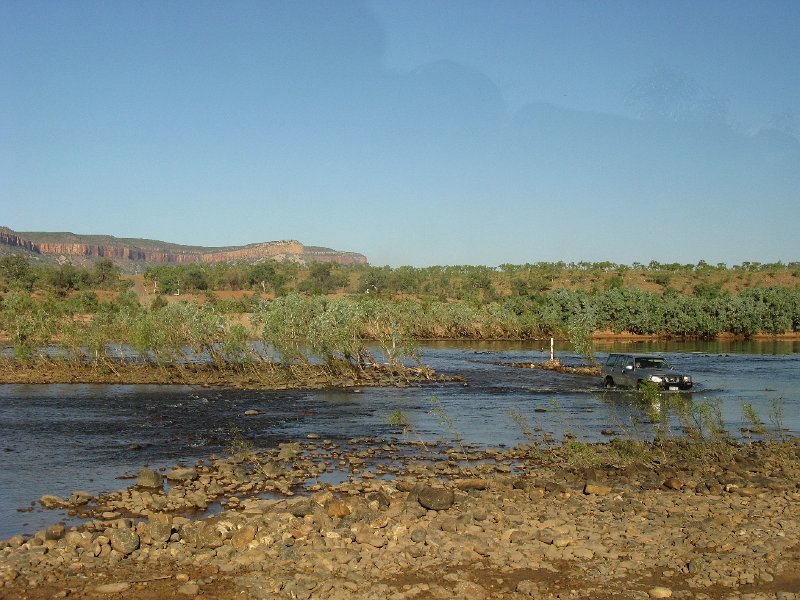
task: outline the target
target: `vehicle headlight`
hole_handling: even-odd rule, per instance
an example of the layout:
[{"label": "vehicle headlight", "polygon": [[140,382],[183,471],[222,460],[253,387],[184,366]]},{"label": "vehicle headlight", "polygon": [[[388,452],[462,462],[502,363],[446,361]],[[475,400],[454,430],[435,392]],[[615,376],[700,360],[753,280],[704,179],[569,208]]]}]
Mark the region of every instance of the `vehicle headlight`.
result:
[{"label": "vehicle headlight", "polygon": [[691,377],[689,376],[683,376],[683,378],[682,378],[684,382],[689,382],[691,381]]},{"label": "vehicle headlight", "polygon": [[660,383],[662,382],[662,378],[660,377],[661,376],[651,375],[649,379],[652,382],[656,383]]}]

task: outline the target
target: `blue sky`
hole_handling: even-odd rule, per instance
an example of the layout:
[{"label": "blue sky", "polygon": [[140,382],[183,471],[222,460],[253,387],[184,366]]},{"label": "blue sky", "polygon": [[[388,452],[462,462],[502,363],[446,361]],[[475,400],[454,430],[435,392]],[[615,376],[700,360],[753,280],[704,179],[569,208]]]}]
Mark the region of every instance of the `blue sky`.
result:
[{"label": "blue sky", "polygon": [[284,239],[365,253],[373,265],[498,264],[546,261],[682,262],[800,261],[800,3],[792,1],[485,1],[155,2],[6,0],[0,4],[0,224],[17,230],[74,231],[218,246]]}]

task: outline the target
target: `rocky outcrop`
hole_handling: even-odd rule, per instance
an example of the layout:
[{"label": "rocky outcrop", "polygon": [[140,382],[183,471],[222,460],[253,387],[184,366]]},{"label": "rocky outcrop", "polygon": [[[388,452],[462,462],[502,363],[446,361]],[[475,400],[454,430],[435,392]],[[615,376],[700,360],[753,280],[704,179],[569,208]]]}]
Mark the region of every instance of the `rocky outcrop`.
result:
[{"label": "rocky outcrop", "polygon": [[[150,264],[190,264],[232,262],[236,261],[255,262],[266,259],[281,261],[290,260],[301,262],[335,262],[341,264],[366,264],[367,260],[364,255],[352,252],[341,252],[327,248],[307,247],[297,240],[286,240],[251,244],[244,246],[217,248],[207,248],[175,245],[145,240],[123,240],[109,236],[82,236],[69,233],[57,234],[17,233],[5,227],[0,227],[0,245],[24,250],[45,256],[88,259],[107,258],[123,264],[129,260]],[[103,242],[97,243],[99,237]]]},{"label": "rocky outcrop", "polygon": [[3,245],[18,248],[33,252],[39,252],[35,248],[33,242],[20,236],[15,232],[5,227],[0,227],[0,245]]}]

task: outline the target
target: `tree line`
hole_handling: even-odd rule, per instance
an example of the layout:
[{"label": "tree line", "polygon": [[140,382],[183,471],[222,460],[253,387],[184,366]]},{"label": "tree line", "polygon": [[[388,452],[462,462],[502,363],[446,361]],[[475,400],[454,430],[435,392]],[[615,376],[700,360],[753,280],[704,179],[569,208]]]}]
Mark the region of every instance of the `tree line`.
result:
[{"label": "tree line", "polygon": [[399,365],[416,355],[416,343],[426,339],[540,339],[551,336],[580,340],[598,330],[647,334],[711,338],[723,332],[742,334],[800,332],[800,289],[777,288],[750,288],[738,294],[710,297],[652,293],[634,289],[613,289],[599,293],[561,289],[551,292],[484,303],[448,301],[391,300],[368,296],[334,297],[293,292],[273,299],[258,299],[247,319],[225,312],[213,303],[179,302],[143,307],[134,293],[126,291],[110,301],[98,301],[92,314],[86,315],[79,303],[66,302],[52,295],[36,298],[22,290],[9,293],[0,301],[0,328],[7,334],[16,360],[90,360],[102,365],[119,356],[121,348],[133,351],[138,358],[159,365],[189,365],[199,359],[214,366],[240,368],[277,362],[300,365],[321,364],[362,369],[380,362]]},{"label": "tree line", "polygon": [[[753,285],[732,293],[712,274],[775,273],[792,282],[794,263],[757,270],[755,266],[735,270],[701,265],[673,270],[695,277],[688,294],[665,285],[646,290],[631,284],[626,271],[610,263],[520,265],[516,266],[400,268],[266,262],[257,264],[166,266],[151,267],[146,275],[150,300],[145,307],[111,261],[99,261],[90,268],[30,266],[21,256],[0,258],[3,293],[0,297],[0,329],[7,335],[17,359],[109,360],[121,342],[154,364],[189,364],[193,355],[218,365],[259,364],[276,359],[298,364],[323,363],[348,364],[358,369],[380,360],[401,361],[414,356],[415,341],[427,339],[540,339],[552,336],[574,340],[584,339],[597,331],[680,337],[712,338],[726,332],[747,337],[758,333],[775,334],[800,331],[800,285]],[[204,302],[166,300],[163,294],[173,285],[204,290]],[[577,274],[606,274],[605,285],[564,286],[563,280]],[[223,279],[230,286],[246,286],[252,293],[224,301],[213,293]],[[513,284],[534,274],[549,280],[549,285],[528,287]],[[644,272],[660,274],[664,265],[650,265]],[[377,348],[381,358],[373,357],[366,347]],[[115,292],[98,296],[94,290],[109,289]]]},{"label": "tree line", "polygon": [[[551,291],[561,288],[598,292],[622,288],[638,288],[663,294],[674,292],[686,295],[706,296],[737,292],[749,287],[800,286],[800,262],[768,263],[746,262],[729,268],[723,264],[711,265],[703,261],[691,264],[649,262],[625,265],[608,262],[544,262],[520,264],[504,264],[497,267],[462,265],[419,267],[406,266],[342,265],[334,263],[311,263],[307,265],[289,261],[281,262],[267,260],[254,264],[244,262],[179,265],[152,265],[144,273],[144,285],[148,293],[168,295],[232,290],[258,292],[264,295],[276,296],[294,292],[313,294],[371,294],[386,298],[417,298],[424,301],[449,299],[484,302]],[[34,266],[21,254],[0,257],[0,280],[4,289],[49,290],[61,295],[93,289],[123,289],[132,283],[110,259],[99,259],[89,269],[67,263],[56,266],[40,264]]]}]

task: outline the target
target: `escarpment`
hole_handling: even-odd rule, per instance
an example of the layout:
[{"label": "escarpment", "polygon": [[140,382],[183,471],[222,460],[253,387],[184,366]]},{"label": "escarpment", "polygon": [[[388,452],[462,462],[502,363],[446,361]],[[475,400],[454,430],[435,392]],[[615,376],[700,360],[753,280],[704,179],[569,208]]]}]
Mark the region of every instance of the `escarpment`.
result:
[{"label": "escarpment", "polygon": [[281,261],[290,260],[301,262],[335,262],[341,264],[366,264],[367,258],[362,254],[312,246],[307,247],[297,240],[286,240],[256,243],[242,246],[216,247],[185,246],[152,240],[125,238],[103,235],[79,235],[71,233],[16,232],[6,227],[0,227],[0,248],[7,253],[19,250],[46,258],[79,262],[103,258],[111,259],[126,271],[135,271],[150,265],[167,264],[195,264],[233,262],[258,262],[265,259]]}]

